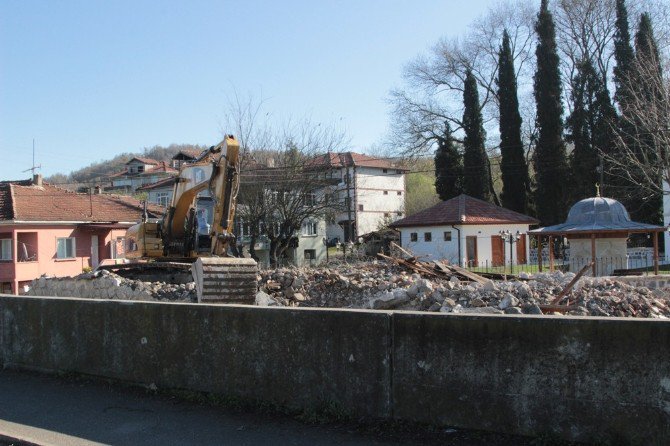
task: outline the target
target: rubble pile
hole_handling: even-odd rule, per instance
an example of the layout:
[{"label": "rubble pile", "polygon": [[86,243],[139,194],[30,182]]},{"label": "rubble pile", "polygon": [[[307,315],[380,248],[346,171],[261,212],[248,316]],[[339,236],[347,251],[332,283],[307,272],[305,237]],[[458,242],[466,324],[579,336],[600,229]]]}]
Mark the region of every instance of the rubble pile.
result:
[{"label": "rubble pile", "polygon": [[[670,288],[652,290],[642,286],[633,286],[610,277],[598,278],[583,277],[576,281],[575,273],[547,272],[530,275],[522,273],[518,277],[507,280],[491,280],[451,265],[436,264],[433,269],[426,263],[414,263],[377,260],[352,264],[341,263],[319,268],[280,268],[260,271],[258,278],[259,291],[256,296],[256,306],[287,306],[427,311],[449,313],[496,314],[563,314],[568,315],[660,318],[670,318]],[[194,281],[180,284],[125,278],[105,270],[67,278],[38,278],[31,283],[28,295],[154,301],[197,302]]]},{"label": "rubble pile", "polygon": [[84,273],[74,277],[54,278],[41,277],[31,282],[27,295],[40,296],[83,297],[97,299],[113,299],[151,301],[172,301],[195,302],[197,299],[194,282],[182,284],[173,284],[162,282],[151,282],[127,279],[105,270],[101,270],[94,273]]},{"label": "rubble pile", "polygon": [[559,303],[554,301],[575,277],[574,273],[551,272],[525,275],[510,281],[496,280],[466,281],[456,276],[424,278],[421,274],[404,272],[394,265],[374,261],[340,268],[285,268],[261,272],[260,291],[257,297],[257,305],[295,306],[411,310],[456,313],[491,314],[564,314],[568,315],[664,318],[670,318],[670,289],[651,290],[645,287],[637,287],[609,278],[581,278]]}]

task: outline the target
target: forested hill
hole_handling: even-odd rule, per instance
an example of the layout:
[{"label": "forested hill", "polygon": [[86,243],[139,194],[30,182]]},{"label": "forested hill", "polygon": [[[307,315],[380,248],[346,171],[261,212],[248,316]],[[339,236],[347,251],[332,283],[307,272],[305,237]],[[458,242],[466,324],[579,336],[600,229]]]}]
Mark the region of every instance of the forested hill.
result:
[{"label": "forested hill", "polygon": [[149,148],[145,148],[141,151],[133,153],[128,152],[117,155],[111,159],[99,161],[69,173],[57,173],[44,179],[53,184],[60,184],[70,188],[74,188],[79,185],[84,185],[88,183],[100,182],[104,182],[108,176],[124,169],[124,164],[134,157],[141,157],[154,159],[158,161],[168,161],[181,150],[203,150],[208,148],[204,146],[188,144],[172,144],[166,147],[160,146],[156,146]]}]

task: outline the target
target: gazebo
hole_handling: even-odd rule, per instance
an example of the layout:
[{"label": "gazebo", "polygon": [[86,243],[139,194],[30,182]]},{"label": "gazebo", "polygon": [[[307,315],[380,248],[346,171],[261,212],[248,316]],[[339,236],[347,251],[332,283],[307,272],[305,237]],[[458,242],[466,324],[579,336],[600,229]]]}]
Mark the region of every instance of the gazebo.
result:
[{"label": "gazebo", "polygon": [[[658,274],[659,264],[658,234],[664,231],[664,227],[632,221],[625,207],[619,202],[613,199],[602,197],[598,196],[581,200],[572,206],[565,223],[537,229],[529,232],[529,237],[536,237],[538,249],[538,267],[542,272],[542,241],[548,237],[548,251],[549,269],[553,271],[554,267],[554,254],[553,243],[556,237],[566,237],[570,244],[570,262],[571,270],[576,269],[574,259],[587,258],[592,265],[592,276],[612,274],[614,267],[618,259],[623,270],[627,268],[627,238],[634,233],[652,234],[653,240],[653,259],[654,273]],[[605,262],[607,258],[611,259],[609,263]]]}]

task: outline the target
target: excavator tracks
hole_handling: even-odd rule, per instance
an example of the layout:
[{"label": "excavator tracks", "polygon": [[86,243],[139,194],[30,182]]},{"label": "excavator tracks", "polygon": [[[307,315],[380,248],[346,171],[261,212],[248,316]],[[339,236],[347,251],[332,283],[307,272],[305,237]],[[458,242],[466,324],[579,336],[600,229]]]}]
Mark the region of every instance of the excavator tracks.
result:
[{"label": "excavator tracks", "polygon": [[254,304],[257,289],[257,264],[253,259],[230,257],[200,257],[192,265],[192,272],[196,286],[198,303],[227,303]]}]

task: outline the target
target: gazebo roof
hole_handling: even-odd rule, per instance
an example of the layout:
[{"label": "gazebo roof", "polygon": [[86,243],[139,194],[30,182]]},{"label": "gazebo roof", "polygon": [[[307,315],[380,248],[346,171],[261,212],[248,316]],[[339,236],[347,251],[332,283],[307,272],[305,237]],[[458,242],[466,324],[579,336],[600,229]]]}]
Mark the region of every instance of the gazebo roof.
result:
[{"label": "gazebo roof", "polygon": [[570,210],[566,222],[561,224],[540,228],[529,232],[530,234],[545,235],[568,235],[573,233],[584,234],[623,232],[627,233],[638,232],[659,232],[665,229],[659,226],[632,221],[625,207],[618,201],[610,198],[600,197],[593,197],[578,201]]}]

